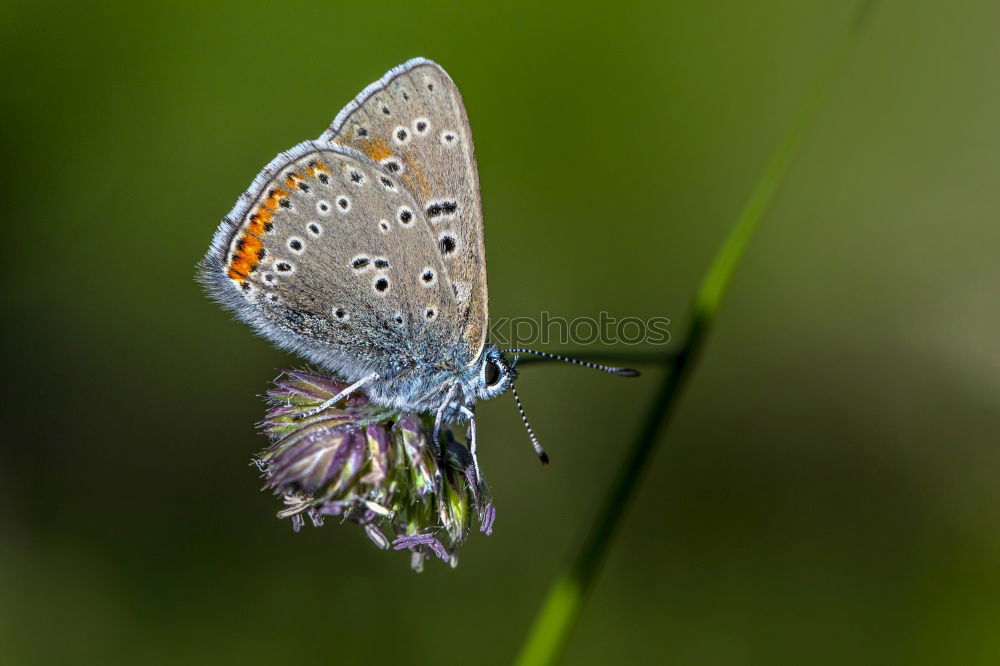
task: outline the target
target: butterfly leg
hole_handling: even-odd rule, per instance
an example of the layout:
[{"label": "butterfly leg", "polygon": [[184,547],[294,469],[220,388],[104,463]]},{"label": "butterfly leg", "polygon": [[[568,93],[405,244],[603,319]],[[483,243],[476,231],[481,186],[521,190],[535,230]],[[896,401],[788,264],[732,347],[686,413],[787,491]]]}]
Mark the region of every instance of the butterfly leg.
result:
[{"label": "butterfly leg", "polygon": [[367,383],[376,379],[379,377],[378,373],[372,373],[344,389],[317,407],[294,417],[295,420],[300,420],[312,417],[331,407],[338,402],[346,398],[352,393]]},{"label": "butterfly leg", "polygon": [[452,385],[441,404],[437,410],[434,424],[432,437],[435,450],[437,454],[438,470],[438,481],[443,483],[443,472],[445,463],[444,452],[444,448],[440,441],[440,433],[444,410],[448,406],[455,394],[458,388],[458,384]]},{"label": "butterfly leg", "polygon": [[476,419],[473,411],[463,406],[462,411],[469,419],[469,423],[468,436],[470,450],[477,482],[478,484],[481,480],[479,465],[477,455],[477,446]]}]

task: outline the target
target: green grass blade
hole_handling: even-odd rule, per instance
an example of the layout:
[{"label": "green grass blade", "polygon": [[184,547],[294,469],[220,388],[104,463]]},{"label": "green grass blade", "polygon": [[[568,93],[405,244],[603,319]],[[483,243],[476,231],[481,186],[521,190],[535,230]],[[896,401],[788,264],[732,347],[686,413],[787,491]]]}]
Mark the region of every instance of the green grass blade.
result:
[{"label": "green grass blade", "polygon": [[556,663],[563,651],[612,542],[620,520],[634,493],[646,463],[667,424],[693,368],[739,262],[782,182],[805,132],[854,38],[858,34],[874,3],[867,0],[859,5],[845,38],[833,55],[770,161],[709,267],[695,295],[692,316],[684,343],[676,355],[663,357],[668,370],[655,396],[645,421],[570,568],[553,583],[515,662],[519,666],[544,666]]}]

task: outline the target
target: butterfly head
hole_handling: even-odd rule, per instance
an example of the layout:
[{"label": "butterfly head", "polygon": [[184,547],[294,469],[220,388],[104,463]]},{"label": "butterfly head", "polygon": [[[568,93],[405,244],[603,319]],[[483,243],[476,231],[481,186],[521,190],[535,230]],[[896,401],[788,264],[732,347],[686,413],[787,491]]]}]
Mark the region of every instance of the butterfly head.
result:
[{"label": "butterfly head", "polygon": [[517,374],[513,363],[509,361],[499,349],[494,346],[490,345],[485,350],[480,359],[475,380],[475,391],[478,399],[489,399],[501,395],[510,389]]}]

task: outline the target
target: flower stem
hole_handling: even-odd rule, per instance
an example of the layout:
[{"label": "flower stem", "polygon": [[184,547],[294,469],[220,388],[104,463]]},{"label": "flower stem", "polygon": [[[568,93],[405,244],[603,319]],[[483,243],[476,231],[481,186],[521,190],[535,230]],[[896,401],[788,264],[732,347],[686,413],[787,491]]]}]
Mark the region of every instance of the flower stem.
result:
[{"label": "flower stem", "polygon": [[684,387],[694,368],[735,270],[785,175],[806,128],[844,57],[852,40],[857,34],[873,3],[865,0],[859,4],[846,37],[835,52],[756,185],[733,227],[715,256],[698,289],[692,307],[692,315],[684,342],[677,354],[661,356],[668,370],[660,383],[646,417],[626,457],[570,567],[554,583],[522,647],[516,662],[519,666],[536,666],[552,664],[559,659],[613,541],[616,532],[640,481],[647,462],[674,414]]}]

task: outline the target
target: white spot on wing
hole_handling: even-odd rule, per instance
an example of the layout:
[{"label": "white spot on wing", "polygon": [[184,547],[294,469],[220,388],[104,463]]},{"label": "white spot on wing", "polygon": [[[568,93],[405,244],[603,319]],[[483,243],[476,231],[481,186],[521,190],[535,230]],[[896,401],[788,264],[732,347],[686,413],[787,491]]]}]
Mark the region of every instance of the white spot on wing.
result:
[{"label": "white spot on wing", "polygon": [[346,180],[357,187],[363,187],[368,179],[361,169],[350,165],[345,165],[344,170],[344,176]]},{"label": "white spot on wing", "polygon": [[379,163],[381,165],[389,172],[395,174],[400,174],[405,170],[402,161],[396,156],[393,155],[382,159]]},{"label": "white spot on wing", "polygon": [[350,266],[357,273],[362,273],[368,270],[372,267],[370,257],[363,255],[358,255],[351,259]]},{"label": "white spot on wing", "polygon": [[438,236],[439,249],[441,253],[445,258],[449,258],[457,254],[460,250],[459,241],[456,235],[450,231],[443,231]]},{"label": "white spot on wing", "polygon": [[411,227],[414,219],[413,211],[408,206],[401,206],[397,212],[397,220],[405,227]]},{"label": "white spot on wing", "polygon": [[372,286],[375,295],[384,296],[388,294],[391,288],[391,283],[388,277],[384,275],[378,275],[373,279]]},{"label": "white spot on wing", "polygon": [[410,134],[410,130],[402,126],[398,126],[393,129],[392,134],[393,141],[398,145],[405,145],[410,142],[411,138]]}]

